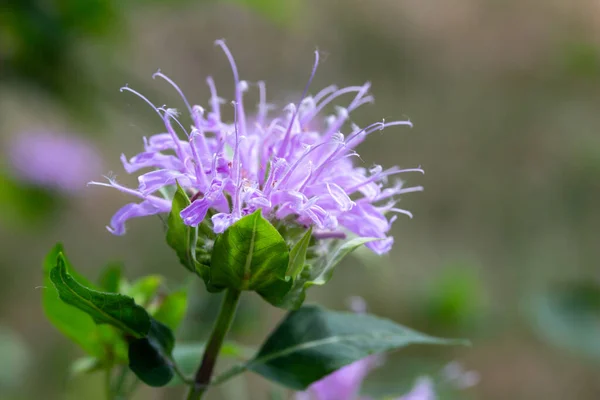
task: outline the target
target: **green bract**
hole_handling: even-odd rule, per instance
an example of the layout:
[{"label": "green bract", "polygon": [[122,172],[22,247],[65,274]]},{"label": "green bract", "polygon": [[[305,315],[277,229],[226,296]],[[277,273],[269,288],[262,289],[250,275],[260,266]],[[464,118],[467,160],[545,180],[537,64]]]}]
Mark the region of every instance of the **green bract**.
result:
[{"label": "green bract", "polygon": [[167,242],[175,251],[182,265],[202,278],[209,292],[217,292],[226,288],[255,291],[271,304],[286,309],[298,309],[303,303],[306,296],[306,289],[313,285],[323,285],[332,277],[334,267],[347,255],[362,245],[380,239],[374,238],[356,238],[345,241],[339,241],[330,253],[318,257],[312,248],[315,244],[315,240],[312,236],[312,228],[306,228],[285,220],[278,230],[257,211],[240,219],[221,234],[215,235],[206,220],[196,228],[185,225],[180,215],[181,210],[190,205],[190,200],[181,187],[177,187],[168,221]]}]

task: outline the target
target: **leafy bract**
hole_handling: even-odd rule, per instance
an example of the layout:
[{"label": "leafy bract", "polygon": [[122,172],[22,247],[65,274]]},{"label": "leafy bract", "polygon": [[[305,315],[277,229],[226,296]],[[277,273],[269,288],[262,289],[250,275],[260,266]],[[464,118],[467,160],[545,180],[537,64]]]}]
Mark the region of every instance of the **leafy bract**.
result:
[{"label": "leafy bract", "polygon": [[177,183],[177,189],[174,195],[172,203],[172,208],[168,218],[166,240],[168,244],[176,253],[181,263],[186,269],[199,275],[205,283],[207,288],[210,292],[215,292],[220,290],[210,285],[210,277],[211,245],[214,240],[215,235],[207,224],[203,222],[197,227],[186,225],[180,215],[181,211],[191,204],[190,200],[184,190]]},{"label": "leafy bract", "polygon": [[251,290],[268,297],[274,286],[287,285],[286,292],[292,284],[287,282],[286,275],[289,259],[289,253],[287,245],[278,231],[266,220],[261,216],[261,209],[238,220],[216,239],[211,259],[211,284],[220,287],[231,288],[237,290]]},{"label": "leafy bract", "polygon": [[375,238],[365,238],[359,237],[342,242],[329,254],[327,254],[313,261],[312,265],[306,265],[298,277],[294,281],[291,289],[281,300],[278,306],[292,310],[297,309],[304,303],[306,296],[306,290],[313,285],[323,285],[331,279],[334,269],[345,256],[364,244],[381,239]]}]

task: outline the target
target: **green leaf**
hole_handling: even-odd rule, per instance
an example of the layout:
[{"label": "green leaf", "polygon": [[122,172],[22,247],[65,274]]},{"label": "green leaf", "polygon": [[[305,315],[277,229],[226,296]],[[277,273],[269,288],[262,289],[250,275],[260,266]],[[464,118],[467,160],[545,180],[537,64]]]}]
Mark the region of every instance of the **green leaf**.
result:
[{"label": "green leaf", "polygon": [[306,296],[306,290],[313,285],[323,285],[331,279],[334,269],[343,258],[359,247],[367,243],[382,239],[374,238],[367,238],[359,237],[341,243],[331,254],[326,255],[315,261],[314,265],[307,265],[294,283],[291,289],[280,302],[277,306],[289,309],[297,309],[304,303]]},{"label": "green leaf", "polygon": [[370,315],[331,311],[315,306],[306,306],[289,313],[283,321],[268,338],[254,358],[246,364],[246,368],[259,374],[266,378],[295,390],[303,390],[313,383],[342,367],[370,355],[404,347],[413,344],[457,344],[465,342],[454,340],[438,339],[401,326],[389,320]]},{"label": "green leaf", "polygon": [[169,383],[174,375],[173,364],[171,360],[171,356],[175,343],[174,335],[168,327],[153,319],[152,318],[149,332],[147,337],[136,339],[130,342],[129,347],[129,366],[139,379],[150,386],[157,387],[163,386]]},{"label": "green leaf", "polygon": [[97,358],[87,356],[89,357],[82,357],[77,359],[70,365],[69,372],[69,377],[73,378],[80,375],[94,372],[99,371],[107,367]]},{"label": "green leaf", "polygon": [[292,279],[295,280],[304,268],[306,261],[306,256],[309,244],[311,240],[312,236],[312,225],[302,237],[294,246],[291,250],[289,257],[290,257],[286,275]]},{"label": "green leaf", "polygon": [[169,246],[174,249],[182,265],[188,270],[197,274],[202,278],[210,292],[215,292],[219,290],[210,285],[210,263],[212,250],[211,244],[214,240],[215,236],[214,232],[203,222],[197,228],[186,225],[180,215],[181,211],[191,204],[190,200],[184,190],[177,183],[177,189],[174,195],[172,203],[172,208],[168,218],[167,227],[166,240]]},{"label": "green leaf", "polygon": [[174,249],[182,265],[192,272],[196,272],[196,262],[194,252],[194,230],[191,226],[185,225],[180,215],[181,211],[191,204],[187,195],[181,187],[177,183],[177,189],[173,198],[171,211],[169,215],[167,224],[168,228],[166,235],[166,240],[170,247]]},{"label": "green leaf", "polygon": [[100,277],[100,286],[104,291],[112,293],[119,293],[119,291],[121,284],[123,265],[120,263],[111,263],[106,266],[103,270]]},{"label": "green leaf", "polygon": [[156,310],[153,314],[153,318],[167,326],[173,330],[177,329],[184,317],[187,307],[187,290],[182,290],[171,293],[162,299]]},{"label": "green leaf", "polygon": [[600,362],[600,285],[592,280],[567,283],[554,287],[536,295],[530,305],[530,312],[531,320],[541,337],[556,346]]},{"label": "green leaf", "polygon": [[367,243],[380,240],[380,238],[363,237],[359,237],[344,242],[337,248],[330,257],[326,257],[324,262],[317,264],[310,274],[310,279],[308,282],[312,285],[322,285],[328,282],[332,277],[334,268],[339,264],[343,258],[359,247]]},{"label": "green leaf", "polygon": [[266,290],[272,285],[285,280],[289,257],[288,247],[280,234],[269,222],[262,217],[261,210],[257,211],[238,220],[216,239],[211,260],[211,284],[220,287],[225,287],[237,290],[253,290],[259,292]]},{"label": "green leaf", "polygon": [[150,317],[143,308],[135,304],[132,298],[119,294],[100,292],[86,287],[77,282],[67,271],[66,261],[62,253],[59,253],[56,261],[56,265],[50,272],[50,279],[58,292],[60,299],[69,304],[85,312],[98,324],[109,324],[136,338],[145,337],[150,327]]},{"label": "green leaf", "polygon": [[[104,348],[98,337],[97,326],[93,321],[86,313],[63,302],[60,298],[50,278],[50,273],[57,262],[57,258],[61,255],[63,265],[70,274],[74,276],[76,274],[68,261],[62,254],[63,250],[63,246],[59,242],[50,252],[47,256],[44,262],[44,288],[42,292],[42,301],[44,311],[47,317],[54,326],[66,336],[76,343],[89,355],[99,358],[104,358],[105,354]],[[79,277],[79,280],[85,282],[85,279]]]},{"label": "green leaf", "polygon": [[132,298],[136,304],[147,306],[154,296],[155,297],[160,286],[163,282],[163,277],[158,275],[149,275],[140,278],[123,291],[126,295]]}]

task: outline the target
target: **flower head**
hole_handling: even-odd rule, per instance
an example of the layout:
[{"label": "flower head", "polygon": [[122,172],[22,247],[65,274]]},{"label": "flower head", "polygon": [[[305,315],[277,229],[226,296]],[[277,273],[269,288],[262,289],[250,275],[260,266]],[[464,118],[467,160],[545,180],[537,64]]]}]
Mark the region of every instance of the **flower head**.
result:
[{"label": "flower head", "polygon": [[48,131],[21,132],[9,143],[9,158],[17,178],[32,185],[45,187],[51,189],[57,189],[64,192],[75,193],[81,190],[84,183],[100,172],[102,163],[101,159],[96,150],[91,144],[80,138]]},{"label": "flower head", "polygon": [[[167,131],[144,139],[144,151],[131,158],[121,157],[126,172],[133,173],[148,168],[153,170],[140,175],[138,189],[125,188],[112,179],[107,183],[91,182],[113,187],[142,199],[140,203],[128,204],[115,214],[108,229],[115,234],[124,234],[127,219],[171,211],[171,201],[160,195],[162,189],[177,183],[192,197],[192,203],[180,213],[186,225],[196,226],[204,221],[210,209],[212,226],[215,233],[220,233],[243,216],[261,208],[265,217],[272,220],[292,217],[299,224],[314,226],[315,236],[341,235],[346,230],[363,237],[382,238],[366,245],[377,253],[386,253],[394,241],[388,234],[396,213],[411,214],[394,206],[399,194],[422,190],[420,186],[404,188],[400,181],[387,186],[389,178],[407,172],[424,172],[419,168],[409,169],[355,166],[356,148],[369,134],[394,125],[411,125],[410,121],[377,122],[362,128],[353,124],[346,136],[339,131],[349,123],[349,113],[374,99],[368,94],[369,84],[338,89],[335,85],[327,87],[313,96],[308,96],[306,87],[299,103],[287,105],[278,116],[270,117],[269,112],[272,107],[266,102],[266,88],[264,82],[258,82],[259,100],[257,113],[249,114],[244,106],[244,95],[250,84],[240,79],[234,59],[224,42],[220,40],[215,43],[222,48],[230,63],[235,83],[234,108],[234,122],[224,122],[220,111],[225,101],[218,96],[212,77],[206,78],[211,94],[208,111],[198,105],[191,105],[176,84],[159,71],[153,76],[166,80],[181,96],[193,123],[187,130],[175,109],[156,106],[143,96],[127,86],[121,89],[136,94],[150,105],[164,122]],[[325,117],[323,125],[319,116],[325,107],[344,94],[353,94],[354,98],[347,107],[337,107],[336,114]],[[319,58],[317,54],[309,83],[316,71]]]}]

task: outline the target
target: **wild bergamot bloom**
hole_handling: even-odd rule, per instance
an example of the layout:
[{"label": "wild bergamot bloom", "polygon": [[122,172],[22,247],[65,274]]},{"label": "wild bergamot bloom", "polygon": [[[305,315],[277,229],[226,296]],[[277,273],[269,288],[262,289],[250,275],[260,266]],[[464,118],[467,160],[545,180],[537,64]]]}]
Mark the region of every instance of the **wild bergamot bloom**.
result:
[{"label": "wild bergamot bloom", "polygon": [[[231,65],[235,82],[234,121],[224,122],[221,115],[221,107],[225,102],[218,94],[212,77],[206,78],[211,94],[209,110],[190,104],[179,87],[160,71],[153,75],[166,80],[181,96],[194,124],[187,130],[175,109],[155,106],[145,97],[127,86],[121,89],[136,94],[152,106],[164,123],[167,131],[144,139],[144,151],[129,159],[123,155],[121,159],[126,171],[131,174],[148,167],[152,171],[140,174],[138,189],[125,188],[111,178],[108,183],[91,183],[113,187],[140,198],[141,202],[128,204],[115,213],[108,228],[115,235],[125,234],[125,222],[131,218],[170,212],[171,199],[161,195],[166,187],[178,184],[190,195],[192,203],[180,213],[184,223],[195,227],[206,219],[208,211],[214,233],[220,233],[242,217],[260,208],[264,217],[272,221],[292,218],[299,224],[313,226],[315,237],[343,237],[348,230],[361,237],[381,238],[366,245],[378,255],[389,251],[394,240],[387,235],[398,212],[412,216],[408,211],[396,207],[397,196],[404,193],[423,190],[421,186],[404,188],[402,180],[388,185],[389,177],[408,172],[424,172],[421,168],[402,169],[395,167],[384,169],[378,165],[368,168],[358,166],[356,148],[369,134],[396,125],[412,125],[410,121],[377,122],[362,128],[352,123],[346,136],[340,130],[348,124],[350,113],[362,105],[374,101],[368,93],[370,84],[340,88],[332,85],[311,96],[307,96],[308,84],[298,104],[290,104],[274,117],[270,117],[271,104],[267,104],[265,82],[258,82],[259,100],[257,113],[249,113],[244,106],[244,95],[250,84],[240,79],[233,56],[223,41],[215,43],[222,48]],[[336,108],[336,114],[322,118],[321,113],[325,107],[344,94],[355,95],[348,106]],[[309,83],[315,74],[318,63],[318,51]]]}]

